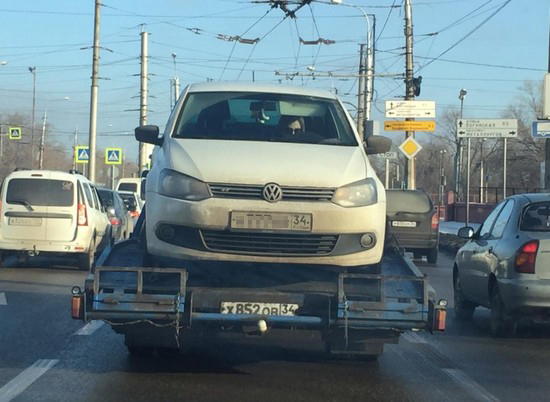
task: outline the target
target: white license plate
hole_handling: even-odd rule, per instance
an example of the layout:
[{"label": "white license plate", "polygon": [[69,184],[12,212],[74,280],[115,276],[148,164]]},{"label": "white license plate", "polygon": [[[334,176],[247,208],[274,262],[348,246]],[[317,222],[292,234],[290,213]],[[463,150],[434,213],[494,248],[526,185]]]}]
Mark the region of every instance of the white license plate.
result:
[{"label": "white license plate", "polygon": [[38,218],[14,217],[10,217],[8,223],[9,225],[14,226],[41,226],[42,224],[42,218]]},{"label": "white license plate", "polygon": [[413,221],[392,221],[392,226],[395,227],[406,227],[410,228],[413,227],[413,228],[417,226],[417,223]]},{"label": "white license plate", "polygon": [[298,304],[286,303],[273,303],[251,302],[221,302],[220,312],[223,314],[237,314],[260,315],[294,316],[296,311],[299,307]]},{"label": "white license plate", "polygon": [[275,213],[253,212],[241,212],[235,211],[231,213],[231,229],[251,230],[292,231],[311,231],[312,225],[312,214],[288,213]]}]

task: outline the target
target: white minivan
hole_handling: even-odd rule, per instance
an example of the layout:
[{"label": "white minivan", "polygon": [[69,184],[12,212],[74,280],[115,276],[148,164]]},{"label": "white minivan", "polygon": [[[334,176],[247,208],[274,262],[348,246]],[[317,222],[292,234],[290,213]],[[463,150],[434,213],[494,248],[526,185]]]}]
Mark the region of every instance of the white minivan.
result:
[{"label": "white minivan", "polygon": [[158,126],[144,126],[136,129],[136,140],[157,145],[152,160],[152,168],[147,176],[145,209],[147,250],[152,256],[171,257],[186,260],[206,260],[251,263],[271,263],[329,265],[338,267],[374,265],[380,263],[383,251],[386,223],[386,206],[385,191],[366,155],[388,151],[392,140],[378,136],[366,137],[358,132],[352,119],[336,96],[331,92],[303,87],[270,86],[238,82],[234,83],[206,83],[187,86],[172,113],[161,137]]},{"label": "white minivan", "polygon": [[84,270],[91,270],[96,252],[106,246],[110,239],[111,226],[104,208],[101,204],[94,185],[83,175],[56,171],[38,170],[23,170],[10,173],[4,181],[0,193],[1,198],[0,211],[0,252],[3,257],[10,254],[16,254],[20,262],[24,263],[31,257],[38,255],[77,257],[79,267]]}]

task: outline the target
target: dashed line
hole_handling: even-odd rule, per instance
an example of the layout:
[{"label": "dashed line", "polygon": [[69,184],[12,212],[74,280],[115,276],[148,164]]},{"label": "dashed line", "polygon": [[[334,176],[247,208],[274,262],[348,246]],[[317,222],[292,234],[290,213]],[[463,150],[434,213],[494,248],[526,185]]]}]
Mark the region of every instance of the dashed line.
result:
[{"label": "dashed line", "polygon": [[93,320],[88,323],[81,328],[76,332],[75,331],[74,335],[90,335],[92,334],[99,328],[104,324],[104,321],[98,320]]},{"label": "dashed line", "polygon": [[44,374],[60,360],[54,359],[42,359],[37,361],[6,384],[0,389],[0,402],[8,402],[14,399],[26,389],[35,381]]},{"label": "dashed line", "polygon": [[0,305],[7,305],[7,301],[5,292],[0,292]]}]

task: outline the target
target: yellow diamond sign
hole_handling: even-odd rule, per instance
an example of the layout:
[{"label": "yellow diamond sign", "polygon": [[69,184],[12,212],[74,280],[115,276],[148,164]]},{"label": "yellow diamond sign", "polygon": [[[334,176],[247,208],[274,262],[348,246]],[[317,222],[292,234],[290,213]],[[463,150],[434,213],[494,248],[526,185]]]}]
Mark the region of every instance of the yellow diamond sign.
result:
[{"label": "yellow diamond sign", "polygon": [[399,148],[408,159],[413,159],[422,148],[420,144],[412,137],[408,137],[399,147]]}]

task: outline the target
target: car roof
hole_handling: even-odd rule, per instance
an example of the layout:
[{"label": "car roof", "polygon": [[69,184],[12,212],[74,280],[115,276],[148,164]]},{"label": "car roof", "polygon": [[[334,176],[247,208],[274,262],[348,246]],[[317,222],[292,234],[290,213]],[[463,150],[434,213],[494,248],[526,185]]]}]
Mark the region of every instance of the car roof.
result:
[{"label": "car roof", "polygon": [[524,198],[526,198],[528,202],[539,202],[550,201],[550,193],[526,193],[524,194],[518,194],[507,197],[510,199],[516,199],[520,200],[525,201]]},{"label": "car roof", "polygon": [[51,180],[52,179],[76,180],[77,178],[83,181],[89,182],[89,180],[84,176],[80,174],[60,171],[48,170],[19,170],[11,173],[6,177],[10,179],[15,178],[27,178],[31,177],[36,178],[44,177],[44,175],[49,175]]},{"label": "car roof", "polygon": [[329,91],[320,89],[304,87],[305,86],[296,86],[278,85],[257,83],[245,82],[205,82],[207,83],[190,84],[187,88],[188,91],[193,93],[200,92],[247,92],[270,93],[308,96],[331,99],[337,99],[336,95]]}]

